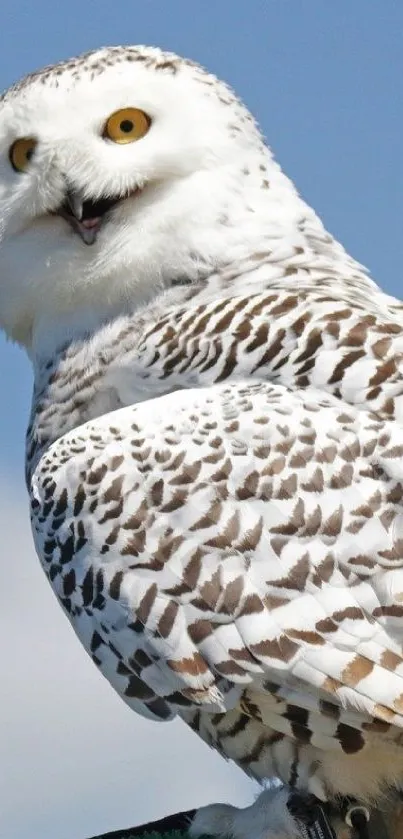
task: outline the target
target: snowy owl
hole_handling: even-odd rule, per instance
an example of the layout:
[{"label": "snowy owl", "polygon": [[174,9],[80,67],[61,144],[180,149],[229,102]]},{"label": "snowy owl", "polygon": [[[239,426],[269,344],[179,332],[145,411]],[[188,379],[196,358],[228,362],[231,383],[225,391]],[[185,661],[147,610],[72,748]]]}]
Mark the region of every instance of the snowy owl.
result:
[{"label": "snowy owl", "polygon": [[27,441],[27,481],[36,549],[51,586],[87,652],[126,704],[154,721],[182,718],[205,742],[262,782],[277,778],[246,811],[217,803],[198,810],[190,833],[258,839],[321,835],[329,839],[333,829],[364,836],[372,813],[398,797],[403,778],[403,305],[383,292],[332,237],[275,162],[252,116],[226,85],[194,63],[157,48],[109,47],[36,72],[10,88],[0,100],[0,324],[7,335],[25,348],[33,364],[35,384]]}]

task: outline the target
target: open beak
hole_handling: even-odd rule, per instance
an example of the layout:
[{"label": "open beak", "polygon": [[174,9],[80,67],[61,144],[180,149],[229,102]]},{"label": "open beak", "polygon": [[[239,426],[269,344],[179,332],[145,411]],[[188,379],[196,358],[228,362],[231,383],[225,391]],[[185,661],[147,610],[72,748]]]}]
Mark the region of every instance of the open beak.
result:
[{"label": "open beak", "polygon": [[121,196],[114,198],[103,198],[99,200],[84,200],[83,194],[69,187],[66,194],[65,201],[59,209],[58,214],[64,218],[81,238],[86,245],[92,245],[96,240],[99,231],[101,227],[104,215],[125,196]]}]

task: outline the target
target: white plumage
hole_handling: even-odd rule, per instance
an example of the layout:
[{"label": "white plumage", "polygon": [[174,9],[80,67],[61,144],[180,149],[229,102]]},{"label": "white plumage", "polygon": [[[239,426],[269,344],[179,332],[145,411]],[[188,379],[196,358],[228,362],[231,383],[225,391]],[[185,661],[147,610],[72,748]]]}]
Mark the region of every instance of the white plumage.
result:
[{"label": "white plumage", "polygon": [[[36,378],[27,444],[27,477],[36,547],[47,576],[82,643],[122,698],[137,711],[156,720],[178,715],[215,748],[261,780],[279,777],[287,786],[332,803],[345,794],[366,801],[402,784],[403,666],[403,466],[402,304],[385,294],[326,231],[273,160],[250,114],[223,83],[188,61],[149,47],[105,49],[34,74],[9,90],[0,102],[0,279],[0,324],[31,356]],[[286,809],[288,791],[264,794],[246,815],[213,806],[197,813],[192,831],[271,837],[293,836],[299,825]]]}]

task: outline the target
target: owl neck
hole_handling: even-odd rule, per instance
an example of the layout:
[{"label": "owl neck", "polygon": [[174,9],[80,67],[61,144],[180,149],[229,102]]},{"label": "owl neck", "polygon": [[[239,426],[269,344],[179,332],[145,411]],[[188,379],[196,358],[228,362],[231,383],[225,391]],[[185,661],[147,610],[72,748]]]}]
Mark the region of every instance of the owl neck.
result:
[{"label": "owl neck", "polygon": [[67,310],[42,312],[34,322],[32,338],[28,352],[36,368],[57,355],[62,347],[95,334],[98,329],[122,316],[139,315],[156,300],[164,300],[166,305],[180,304],[195,289],[203,288],[204,300],[213,299],[222,295],[235,296],[248,290],[255,291],[280,282],[292,287],[315,275],[318,281],[325,275],[343,284],[347,278],[350,284],[361,285],[367,294],[370,282],[362,270],[326,232],[316,217],[301,201],[297,203],[298,212],[286,218],[280,204],[277,215],[270,204],[266,208],[247,209],[223,216],[220,229],[206,224],[192,230],[189,243],[161,241],[159,263],[152,253],[145,269],[144,260],[131,263],[119,276],[106,279],[105,288],[94,286],[89,300],[82,300]]},{"label": "owl neck", "polygon": [[[324,267],[323,256],[311,256],[311,279],[304,263],[298,262],[303,254],[292,249],[288,252],[280,241],[277,260],[271,253],[254,251],[243,259],[227,263],[214,273],[192,285],[179,285],[160,293],[153,302],[134,311],[101,320],[84,318],[72,338],[67,324],[64,345],[59,345],[53,353],[34,357],[35,383],[30,426],[27,439],[27,464],[29,476],[43,453],[54,441],[73,429],[99,416],[142,401],[155,398],[176,389],[199,386],[196,374],[190,368],[194,352],[193,344],[182,340],[188,324],[199,318],[201,325],[218,304],[221,312],[235,296],[241,299],[265,299],[265,289],[272,289],[280,300],[291,291],[316,292],[322,282],[324,300],[331,298],[368,312],[377,312],[384,307],[384,317],[392,316],[388,311],[389,301],[364,274],[356,273],[353,261]],[[201,348],[203,358],[218,359],[214,330],[206,329],[206,333],[198,332],[196,355]],[[173,358],[178,361],[179,374],[166,378],[164,360],[168,345]],[[207,364],[209,383],[213,384],[218,373],[213,365]],[[234,334],[229,326],[227,338],[232,342]],[[249,375],[247,367],[243,367],[243,372]],[[254,355],[249,360],[253,368]],[[207,381],[204,372],[203,385]]]},{"label": "owl neck", "polygon": [[373,285],[362,269],[326,231],[313,210],[305,204],[266,148],[262,147],[260,156],[254,153],[220,168],[196,173],[166,189],[167,205],[158,193],[150,193],[148,206],[143,207],[141,217],[143,235],[139,234],[140,224],[134,224],[129,239],[124,242],[124,260],[109,252],[105,263],[115,260],[113,274],[102,274],[103,265],[96,261],[91,275],[76,273],[73,278],[74,288],[70,293],[71,275],[59,277],[51,285],[61,297],[61,304],[41,298],[39,306],[40,315],[34,319],[29,352],[36,369],[59,354],[60,348],[80,339],[88,340],[98,329],[122,316],[137,315],[163,295],[168,306],[180,303],[192,289],[203,287],[205,299],[236,295],[250,289],[267,288],[269,284],[282,282],[294,288],[308,277],[320,281],[324,275],[343,286],[346,282],[362,288],[366,294]]}]

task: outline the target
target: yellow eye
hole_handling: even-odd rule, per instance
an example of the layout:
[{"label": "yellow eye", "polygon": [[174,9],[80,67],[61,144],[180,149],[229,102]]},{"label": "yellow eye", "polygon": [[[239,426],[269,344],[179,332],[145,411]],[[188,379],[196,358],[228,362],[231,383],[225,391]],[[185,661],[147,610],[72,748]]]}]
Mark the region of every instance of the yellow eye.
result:
[{"label": "yellow eye", "polygon": [[151,121],[147,114],[140,110],[135,108],[127,108],[114,112],[108,119],[104,127],[103,136],[119,144],[124,144],[131,143],[140,139],[147,133],[150,127]]},{"label": "yellow eye", "polygon": [[10,148],[9,153],[9,157],[11,164],[15,171],[20,172],[25,171],[28,167],[34,152],[37,142],[34,138],[22,138],[15,141]]}]

